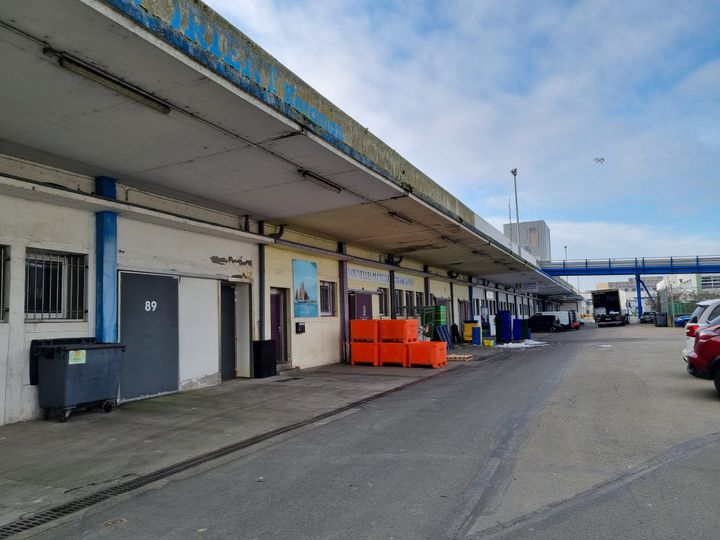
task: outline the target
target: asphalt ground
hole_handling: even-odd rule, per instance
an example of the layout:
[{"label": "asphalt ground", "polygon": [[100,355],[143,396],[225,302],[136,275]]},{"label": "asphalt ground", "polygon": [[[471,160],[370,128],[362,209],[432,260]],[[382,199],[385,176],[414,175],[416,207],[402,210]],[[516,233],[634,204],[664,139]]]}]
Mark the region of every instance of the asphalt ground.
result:
[{"label": "asphalt ground", "polygon": [[[296,433],[274,444],[201,473],[170,481],[159,490],[147,490],[105,510],[89,512],[83,520],[48,532],[48,537],[87,537],[178,538],[199,535],[212,538],[434,538],[464,524],[457,520],[482,501],[482,488],[492,491],[511,470],[503,466],[502,457],[516,448],[518,430],[542,405],[556,387],[569,360],[557,360],[553,354],[545,353],[522,357],[524,377],[518,377],[517,364],[521,355],[463,365],[443,376],[367,404],[340,417]],[[123,520],[121,526],[104,525]]]}]

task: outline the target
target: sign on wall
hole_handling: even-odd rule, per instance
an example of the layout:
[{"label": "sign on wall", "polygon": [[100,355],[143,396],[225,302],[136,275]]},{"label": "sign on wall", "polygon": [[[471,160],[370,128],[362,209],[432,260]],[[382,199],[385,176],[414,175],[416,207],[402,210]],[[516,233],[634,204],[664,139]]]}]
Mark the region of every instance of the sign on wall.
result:
[{"label": "sign on wall", "polygon": [[516,289],[517,292],[528,292],[539,293],[539,284],[536,282],[525,282],[523,283],[517,284]]},{"label": "sign on wall", "polygon": [[[349,266],[347,270],[348,279],[376,282],[382,284],[389,284],[389,273],[368,270]],[[395,275],[395,285],[398,286],[408,288],[415,288],[414,279]]]},{"label": "sign on wall", "polygon": [[318,279],[317,264],[313,262],[295,259],[293,259],[293,295],[294,317],[319,317],[318,301],[319,297],[318,290]]}]

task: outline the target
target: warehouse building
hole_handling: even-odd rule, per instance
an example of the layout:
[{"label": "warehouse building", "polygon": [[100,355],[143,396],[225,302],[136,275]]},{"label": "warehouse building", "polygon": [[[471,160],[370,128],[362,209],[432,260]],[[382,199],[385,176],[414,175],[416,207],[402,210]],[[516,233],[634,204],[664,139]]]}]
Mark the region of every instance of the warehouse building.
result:
[{"label": "warehouse building", "polygon": [[9,74],[0,86],[0,371],[0,424],[35,418],[40,413],[29,361],[29,345],[33,339],[95,337],[100,341],[126,343],[119,399],[126,401],[219,384],[225,379],[252,376],[252,342],[274,339],[278,364],[304,368],[347,360],[348,320],[357,317],[412,317],[419,306],[446,304],[452,323],[507,309],[523,317],[574,295],[571,287],[540,272],[532,255],[513,246],[495,229],[310,87],[202,3],[191,0],[58,0],[50,7],[42,0],[5,3],[0,11],[0,60]]}]

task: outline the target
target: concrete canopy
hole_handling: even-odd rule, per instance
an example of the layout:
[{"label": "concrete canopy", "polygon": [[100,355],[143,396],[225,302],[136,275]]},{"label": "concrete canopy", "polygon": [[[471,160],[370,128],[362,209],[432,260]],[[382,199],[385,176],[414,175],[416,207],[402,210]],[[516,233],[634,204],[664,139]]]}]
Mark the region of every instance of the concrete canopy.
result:
[{"label": "concrete canopy", "polygon": [[[461,203],[325,99],[200,2],[148,0],[27,0],[3,3],[0,12],[0,58],[6,74],[0,86],[0,152],[92,175],[113,176],[128,184],[239,215],[292,228],[375,251],[408,257],[438,267],[512,286],[527,281],[538,282],[540,294],[563,294],[570,290],[538,270],[531,255],[518,256],[504,238]],[[159,111],[138,99],[60,66],[65,59],[100,73],[159,104]]]}]

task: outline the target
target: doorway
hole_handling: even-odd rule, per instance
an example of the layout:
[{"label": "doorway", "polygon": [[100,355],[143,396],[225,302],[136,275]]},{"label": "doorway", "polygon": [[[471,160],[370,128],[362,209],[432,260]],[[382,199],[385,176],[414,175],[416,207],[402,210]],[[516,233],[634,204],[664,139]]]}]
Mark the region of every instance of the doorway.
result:
[{"label": "doorway", "polygon": [[121,341],[126,347],[122,364],[119,396],[122,401],[179,391],[179,333],[178,324],[179,318],[178,277],[168,276],[121,272],[120,277],[120,327]]},{"label": "doorway", "polygon": [[349,303],[350,319],[360,319],[365,320],[373,318],[372,301],[372,293],[351,292],[349,295]]},{"label": "doorway", "polygon": [[270,321],[271,325],[270,338],[275,341],[276,363],[280,364],[288,362],[287,345],[287,313],[288,289],[276,288],[271,288],[270,295]]},{"label": "doorway", "polygon": [[221,329],[220,352],[221,357],[220,365],[221,380],[225,381],[236,377],[237,340],[236,327],[236,290],[235,286],[224,282],[221,286],[220,331]]}]

